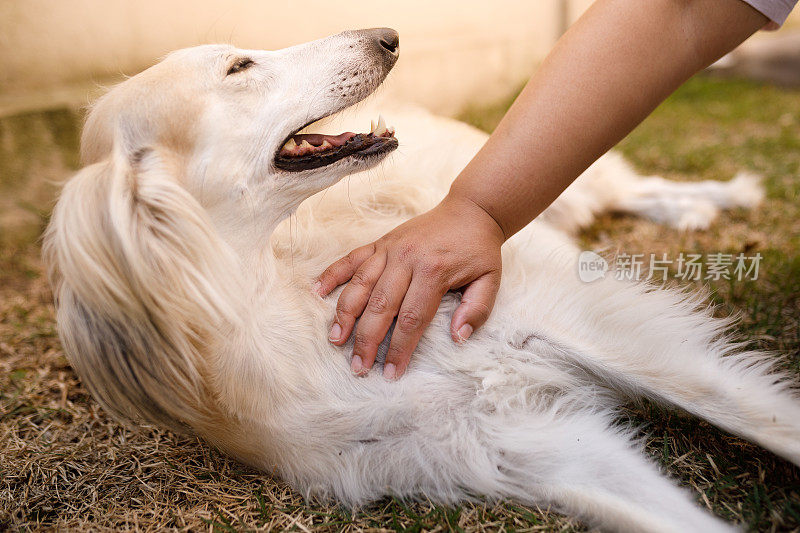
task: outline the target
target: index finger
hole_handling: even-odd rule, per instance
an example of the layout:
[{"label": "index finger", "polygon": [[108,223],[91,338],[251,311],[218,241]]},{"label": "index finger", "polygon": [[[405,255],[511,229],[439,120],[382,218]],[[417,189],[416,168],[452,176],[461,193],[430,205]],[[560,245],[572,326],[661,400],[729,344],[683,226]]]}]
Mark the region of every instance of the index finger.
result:
[{"label": "index finger", "polygon": [[343,284],[350,280],[355,273],[364,262],[375,253],[375,243],[363,246],[352,251],[326,268],[314,285],[313,290],[320,296],[325,296],[338,286]]}]

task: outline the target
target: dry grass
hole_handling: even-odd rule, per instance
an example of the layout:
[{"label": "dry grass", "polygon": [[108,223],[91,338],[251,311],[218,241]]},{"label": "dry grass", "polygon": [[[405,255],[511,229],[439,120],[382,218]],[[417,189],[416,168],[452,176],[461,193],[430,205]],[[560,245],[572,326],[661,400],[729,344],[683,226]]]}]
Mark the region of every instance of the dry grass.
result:
[{"label": "dry grass", "polygon": [[[112,421],[89,397],[63,357],[54,329],[51,298],[43,278],[36,244],[27,237],[16,241],[6,236],[0,255],[0,530],[248,530],[287,529],[319,531],[401,530],[418,531],[460,530],[553,531],[582,529],[578,523],[553,513],[505,504],[468,504],[458,508],[385,500],[354,514],[337,507],[306,503],[282,483],[236,463],[200,442],[149,427],[134,432]],[[735,251],[761,252],[765,257],[760,280],[748,283],[721,283],[710,286],[721,313],[740,312],[743,316],[742,332],[753,344],[787,354],[786,365],[800,374],[800,179],[800,94],[737,82],[725,83],[703,78],[692,81],[621,145],[623,150],[642,170],[678,179],[729,178],[740,167],[763,173],[770,196],[761,211],[726,214],[710,232],[679,234],[640,220],[605,216],[582,236],[587,246],[609,246],[626,252]],[[761,531],[800,530],[800,470],[779,458],[683,414],[644,405],[625,412],[648,436],[647,452],[680,482],[694,491],[699,502],[721,516]],[[506,101],[496,108],[469,112],[465,117],[490,128],[507,105]]]}]

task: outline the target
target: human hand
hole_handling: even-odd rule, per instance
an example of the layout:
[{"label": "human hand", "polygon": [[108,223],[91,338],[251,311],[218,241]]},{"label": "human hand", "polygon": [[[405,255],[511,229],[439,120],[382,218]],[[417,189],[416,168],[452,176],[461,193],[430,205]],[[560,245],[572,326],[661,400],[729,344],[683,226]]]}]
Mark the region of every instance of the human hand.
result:
[{"label": "human hand", "polygon": [[397,320],[386,357],[383,374],[386,379],[398,379],[404,372],[425,329],[433,318],[445,293],[452,289],[463,289],[463,297],[451,320],[451,335],[454,341],[463,342],[486,321],[493,307],[501,276],[501,246],[505,239],[502,229],[492,217],[478,205],[469,199],[450,196],[432,210],[406,222],[371,244],[358,248],[323,271],[314,289],[321,296],[327,295],[337,286],[348,282],[338,299],[335,321],[328,337],[336,345],[343,345],[351,335],[357,318],[361,317],[355,331],[351,370],[358,375],[365,375],[374,363],[378,349],[396,316]]}]

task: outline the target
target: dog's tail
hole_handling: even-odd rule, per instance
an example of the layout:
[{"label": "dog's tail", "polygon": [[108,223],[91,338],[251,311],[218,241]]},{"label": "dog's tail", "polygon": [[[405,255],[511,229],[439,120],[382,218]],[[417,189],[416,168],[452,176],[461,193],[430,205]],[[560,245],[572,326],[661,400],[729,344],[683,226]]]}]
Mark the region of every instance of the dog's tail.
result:
[{"label": "dog's tail", "polygon": [[235,288],[231,286],[232,258],[193,197],[179,185],[171,171],[169,156],[157,149],[146,149],[131,156],[116,146],[110,158],[85,168],[65,185],[44,237],[43,256],[55,297],[59,333],[68,359],[97,400],[112,414],[123,419],[140,418],[176,429],[213,423],[215,407],[207,387],[205,354],[220,338],[224,329],[237,322]]}]

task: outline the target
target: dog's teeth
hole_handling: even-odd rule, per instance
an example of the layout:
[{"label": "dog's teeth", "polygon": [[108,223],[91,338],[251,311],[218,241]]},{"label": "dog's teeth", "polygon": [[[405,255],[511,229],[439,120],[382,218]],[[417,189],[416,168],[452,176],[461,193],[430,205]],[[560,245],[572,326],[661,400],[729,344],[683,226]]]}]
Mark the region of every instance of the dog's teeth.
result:
[{"label": "dog's teeth", "polygon": [[376,128],[376,124],[374,120],[371,120],[371,126],[370,133],[374,133]]},{"label": "dog's teeth", "polygon": [[313,149],[313,147],[305,138],[299,146],[300,149]]},{"label": "dog's teeth", "polygon": [[291,151],[295,149],[297,145],[294,139],[295,138],[289,138],[291,139],[284,144],[283,149]]},{"label": "dog's teeth", "polygon": [[377,125],[376,130],[372,132],[377,136],[383,135],[387,130],[385,122],[382,116],[380,114],[379,116]]},{"label": "dog's teeth", "polygon": [[326,150],[332,148],[333,146],[326,138],[320,146],[321,149]]}]

